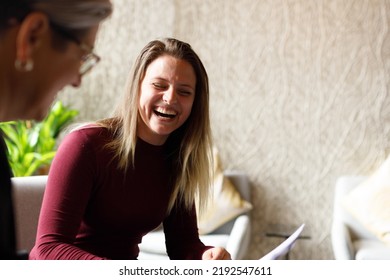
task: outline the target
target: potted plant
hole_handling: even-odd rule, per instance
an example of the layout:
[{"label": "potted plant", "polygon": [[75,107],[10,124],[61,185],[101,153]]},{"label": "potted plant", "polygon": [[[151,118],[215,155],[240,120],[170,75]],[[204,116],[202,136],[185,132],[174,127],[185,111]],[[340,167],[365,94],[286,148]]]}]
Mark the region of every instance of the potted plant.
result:
[{"label": "potted plant", "polygon": [[63,105],[61,101],[57,101],[52,107],[44,120],[40,122],[30,121],[16,121],[0,123],[0,129],[4,131],[5,140],[8,150],[7,155],[14,176],[28,176],[41,174],[45,174],[56,152],[56,141],[61,131],[74,119],[78,112]]}]

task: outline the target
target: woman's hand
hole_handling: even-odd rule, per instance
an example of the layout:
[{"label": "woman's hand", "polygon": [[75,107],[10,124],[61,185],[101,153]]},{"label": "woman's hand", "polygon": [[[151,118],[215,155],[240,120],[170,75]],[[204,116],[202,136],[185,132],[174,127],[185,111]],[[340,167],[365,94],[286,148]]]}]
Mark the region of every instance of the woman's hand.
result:
[{"label": "woman's hand", "polygon": [[221,247],[214,247],[216,248],[212,248],[205,251],[202,256],[202,260],[231,260],[231,257],[229,252],[225,249]]}]

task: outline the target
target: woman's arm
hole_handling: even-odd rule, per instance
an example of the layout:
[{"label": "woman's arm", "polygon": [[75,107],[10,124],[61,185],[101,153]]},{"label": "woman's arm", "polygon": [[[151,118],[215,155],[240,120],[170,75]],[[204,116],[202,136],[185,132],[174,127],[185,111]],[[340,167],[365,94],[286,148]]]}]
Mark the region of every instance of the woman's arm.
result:
[{"label": "woman's arm", "polygon": [[81,259],[86,260],[102,258],[87,252],[73,245],[81,223],[91,192],[96,169],[94,165],[96,161],[94,151],[88,143],[87,136],[83,133],[83,129],[69,134],[64,140],[60,146],[51,166],[39,219],[36,244],[30,256],[33,259]]},{"label": "woman's arm", "polygon": [[195,206],[190,210],[185,209],[184,205],[178,206],[177,204],[172,210],[168,217],[163,221],[168,256],[172,259],[184,260],[187,259],[202,259],[202,254],[208,249],[213,247],[205,246],[199,239]]}]

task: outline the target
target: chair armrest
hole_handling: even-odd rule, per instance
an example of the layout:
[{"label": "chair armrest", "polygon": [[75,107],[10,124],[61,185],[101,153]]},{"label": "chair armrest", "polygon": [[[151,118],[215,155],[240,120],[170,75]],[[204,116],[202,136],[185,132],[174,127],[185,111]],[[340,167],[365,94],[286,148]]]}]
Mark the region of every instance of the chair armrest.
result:
[{"label": "chair armrest", "polygon": [[230,253],[233,260],[242,259],[247,252],[250,240],[250,220],[249,215],[243,214],[236,218],[226,246],[226,250]]},{"label": "chair armrest", "polygon": [[42,176],[37,176],[15,177],[11,179],[12,184],[15,216],[15,221],[17,244],[17,249],[20,250],[30,251],[34,245],[37,229],[38,220],[47,179],[47,174]]},{"label": "chair armrest", "polygon": [[351,260],[355,259],[355,254],[354,249],[351,238],[350,233],[346,225],[340,221],[336,220],[334,220],[332,226],[332,232],[331,236],[332,240],[332,244],[334,255],[336,260]]}]

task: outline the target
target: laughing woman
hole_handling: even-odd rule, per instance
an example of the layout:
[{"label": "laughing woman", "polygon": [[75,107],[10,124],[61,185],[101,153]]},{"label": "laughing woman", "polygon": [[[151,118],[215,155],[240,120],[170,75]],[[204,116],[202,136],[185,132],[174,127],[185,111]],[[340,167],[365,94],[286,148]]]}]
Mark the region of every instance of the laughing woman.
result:
[{"label": "laughing woman", "polygon": [[51,167],[39,221],[36,244],[30,255],[30,259],[137,259],[139,251],[138,245],[144,236],[163,222],[168,256],[172,259],[230,259],[230,255],[225,249],[206,246],[199,240],[194,202],[196,196],[205,201],[210,183],[209,168],[212,155],[209,116],[209,91],[207,74],[201,61],[190,45],[175,39],[168,38],[153,41],[146,45],[137,58],[129,78],[128,88],[113,117],[74,130],[64,140]]}]

